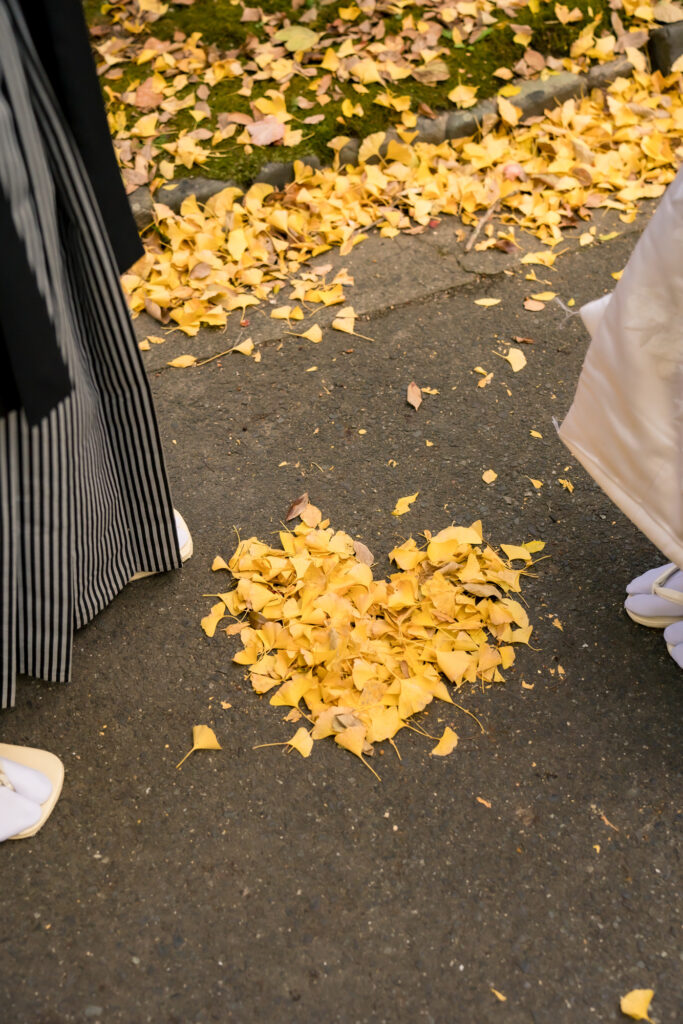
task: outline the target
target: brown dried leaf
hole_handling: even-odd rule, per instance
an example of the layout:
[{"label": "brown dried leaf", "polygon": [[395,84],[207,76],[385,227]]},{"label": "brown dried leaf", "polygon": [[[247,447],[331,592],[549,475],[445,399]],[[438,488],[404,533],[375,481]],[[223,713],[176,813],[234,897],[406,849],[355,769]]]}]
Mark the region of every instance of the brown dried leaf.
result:
[{"label": "brown dried leaf", "polygon": [[308,492],[305,492],[291,504],[288,510],[285,520],[287,522],[300,516],[301,512],[308,506],[309,502]]}]

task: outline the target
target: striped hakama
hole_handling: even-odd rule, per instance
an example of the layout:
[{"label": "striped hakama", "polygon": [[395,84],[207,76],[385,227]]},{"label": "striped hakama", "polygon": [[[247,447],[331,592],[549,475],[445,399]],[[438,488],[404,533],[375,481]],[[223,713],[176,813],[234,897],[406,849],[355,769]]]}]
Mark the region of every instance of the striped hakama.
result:
[{"label": "striped hakama", "polygon": [[181,566],[169,489],[151,398],[112,251],[87,175],[14,0],[0,0],[0,195],[6,202],[54,329],[55,340],[71,381],[71,392],[33,427],[22,408],[0,417],[0,706],[14,704],[16,675],[24,674],[53,682],[70,680],[73,633],[105,607],[137,571],[164,571]]}]

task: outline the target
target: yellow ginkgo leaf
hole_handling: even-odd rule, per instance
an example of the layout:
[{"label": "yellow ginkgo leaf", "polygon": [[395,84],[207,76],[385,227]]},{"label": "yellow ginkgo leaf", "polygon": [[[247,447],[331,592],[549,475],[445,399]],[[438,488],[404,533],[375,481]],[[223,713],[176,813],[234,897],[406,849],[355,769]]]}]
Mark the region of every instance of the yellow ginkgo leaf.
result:
[{"label": "yellow ginkgo leaf", "polygon": [[540,489],[543,485],[543,481],[540,480],[535,478],[529,478],[528,478],[536,490]]},{"label": "yellow ginkgo leaf", "polygon": [[445,727],[443,734],[435,747],[429,752],[434,756],[445,756],[451,753],[456,747],[458,743],[458,735],[449,727]]},{"label": "yellow ginkgo leaf", "polygon": [[302,756],[306,758],[310,756],[313,746],[313,739],[309,731],[304,727],[300,727],[294,735],[288,742],[288,746],[298,751]]},{"label": "yellow ginkgo leaf", "polygon": [[214,559],[211,567],[212,571],[216,571],[222,569],[229,570],[229,566],[221,556],[216,556]]},{"label": "yellow ginkgo leaf", "polygon": [[463,109],[473,106],[476,102],[476,95],[478,90],[476,86],[458,85],[448,93],[448,98],[450,102]]},{"label": "yellow ginkgo leaf", "polygon": [[321,327],[317,324],[313,324],[308,330],[303,332],[297,336],[307,339],[314,343],[321,343],[323,335]]},{"label": "yellow ginkgo leaf", "polygon": [[252,338],[247,338],[242,342],[237,345],[235,345],[231,351],[236,352],[241,354],[250,355],[253,353],[255,347]]},{"label": "yellow ginkgo leaf", "polygon": [[195,725],[193,728],[193,746],[176,766],[179,769],[187,758],[196,750],[205,749],[219,750],[222,749],[213,730],[208,725]]},{"label": "yellow ginkgo leaf", "polygon": [[499,114],[502,120],[507,124],[511,126],[517,125],[522,113],[522,109],[515,105],[509,100],[502,96],[498,96],[497,101]]},{"label": "yellow ginkgo leaf", "polygon": [[189,354],[178,356],[166,365],[176,368],[186,368],[194,365],[196,361],[196,357]]},{"label": "yellow ginkgo leaf", "polygon": [[391,514],[395,516],[401,516],[408,512],[411,506],[418,496],[419,492],[415,492],[414,494],[397,499],[396,505]]},{"label": "yellow ginkgo leaf", "polygon": [[472,656],[468,651],[456,650],[454,651],[437,651],[437,664],[442,673],[453,683],[457,685],[460,684],[466,671],[469,669],[472,663]]},{"label": "yellow ginkgo leaf", "polygon": [[527,365],[527,360],[523,351],[519,348],[513,346],[509,348],[508,352],[504,358],[508,361],[513,371],[514,372],[518,372]]},{"label": "yellow ginkgo leaf", "polygon": [[519,545],[501,544],[501,548],[504,552],[509,560],[521,559],[525,561],[531,561],[531,555],[527,547],[524,547]]},{"label": "yellow ginkgo leaf", "polygon": [[486,308],[494,306],[501,302],[501,298],[487,297],[482,297],[474,300],[475,304]]},{"label": "yellow ginkgo leaf", "polygon": [[620,1009],[623,1014],[635,1020],[643,1020],[650,1021],[649,1012],[649,1008],[654,995],[654,990],[650,989],[634,989],[622,997],[620,1001]]},{"label": "yellow ginkgo leaf", "polygon": [[482,475],[482,480],[487,484],[491,484],[497,479],[498,475],[493,469],[487,469]]},{"label": "yellow ginkgo leaf", "polygon": [[491,991],[497,999],[501,1002],[507,1001],[507,997],[501,992],[493,987],[491,987]]},{"label": "yellow ginkgo leaf", "polygon": [[210,613],[201,620],[201,626],[206,635],[210,638],[214,636],[218,624],[225,615],[226,606],[222,600],[212,606]]},{"label": "yellow ginkgo leaf", "polygon": [[536,251],[525,254],[521,259],[520,262],[527,265],[531,264],[536,265],[540,265],[548,267],[552,267],[557,257],[556,253],[549,251]]}]

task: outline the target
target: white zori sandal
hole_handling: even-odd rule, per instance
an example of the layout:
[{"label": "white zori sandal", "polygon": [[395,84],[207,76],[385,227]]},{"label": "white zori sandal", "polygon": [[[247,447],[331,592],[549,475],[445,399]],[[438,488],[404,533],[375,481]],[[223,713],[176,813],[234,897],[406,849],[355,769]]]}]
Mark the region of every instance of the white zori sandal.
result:
[{"label": "white zori sandal", "polygon": [[0,743],[0,842],[9,839],[22,839],[35,835],[43,826],[52,812],[61,792],[64,776],[64,766],[56,755],[40,749]]},{"label": "white zori sandal", "polygon": [[652,569],[633,580],[627,587],[627,596],[624,606],[626,612],[636,623],[653,628],[664,629],[683,620],[683,573],[673,562],[663,566]]},{"label": "white zori sandal", "polygon": [[[185,563],[193,555],[193,541],[186,523],[183,517],[178,511],[174,509],[175,523],[182,563]],[[158,574],[157,573],[149,571],[141,571],[134,574],[131,578],[130,582]]]}]

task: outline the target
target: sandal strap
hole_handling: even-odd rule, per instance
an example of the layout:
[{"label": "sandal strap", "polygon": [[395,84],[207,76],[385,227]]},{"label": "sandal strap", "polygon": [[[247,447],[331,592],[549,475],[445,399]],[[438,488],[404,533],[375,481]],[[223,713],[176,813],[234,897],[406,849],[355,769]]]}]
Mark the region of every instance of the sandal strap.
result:
[{"label": "sandal strap", "polygon": [[0,787],[5,787],[14,792],[14,787],[6,774],[0,766]]},{"label": "sandal strap", "polygon": [[673,603],[683,605],[683,592],[668,588],[663,585],[679,571],[678,566],[672,565],[665,570],[655,581],[652,586],[652,593],[664,599]]}]

